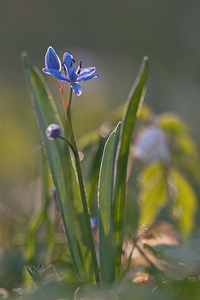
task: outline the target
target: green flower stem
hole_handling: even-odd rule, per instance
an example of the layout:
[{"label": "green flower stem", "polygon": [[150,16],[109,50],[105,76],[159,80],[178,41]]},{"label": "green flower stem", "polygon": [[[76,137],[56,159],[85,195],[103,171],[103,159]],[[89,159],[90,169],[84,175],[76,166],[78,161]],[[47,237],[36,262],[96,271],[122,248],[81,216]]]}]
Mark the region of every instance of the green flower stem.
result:
[{"label": "green flower stem", "polygon": [[[77,172],[78,179],[79,185],[82,201],[84,212],[86,223],[88,230],[88,234],[92,259],[95,274],[95,278],[97,283],[100,281],[98,263],[97,264],[97,259],[95,249],[91,228],[89,211],[87,201],[83,179],[79,155],[75,155],[75,164]],[[78,152],[78,147],[77,149],[76,141],[72,125],[70,108],[71,106],[72,88],[70,87],[69,99],[68,103],[68,107],[66,111],[66,116],[71,143],[73,147],[77,154]]]},{"label": "green flower stem", "polygon": [[61,136],[57,137],[65,141],[69,146],[73,152],[73,153],[75,157],[78,156],[78,153],[74,148],[71,142],[66,139],[65,137]]}]

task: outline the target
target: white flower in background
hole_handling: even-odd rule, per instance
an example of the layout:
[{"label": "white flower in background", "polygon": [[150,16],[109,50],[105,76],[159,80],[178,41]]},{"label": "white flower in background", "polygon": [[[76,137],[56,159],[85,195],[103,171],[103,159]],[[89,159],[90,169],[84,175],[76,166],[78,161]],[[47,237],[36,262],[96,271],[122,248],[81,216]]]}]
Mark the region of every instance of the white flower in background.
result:
[{"label": "white flower in background", "polygon": [[169,151],[166,139],[165,133],[158,127],[154,125],[149,127],[148,127],[141,131],[135,141],[132,148],[133,152],[134,158],[142,161],[146,163],[151,163],[155,161],[159,161],[159,160],[165,163],[169,162]]}]

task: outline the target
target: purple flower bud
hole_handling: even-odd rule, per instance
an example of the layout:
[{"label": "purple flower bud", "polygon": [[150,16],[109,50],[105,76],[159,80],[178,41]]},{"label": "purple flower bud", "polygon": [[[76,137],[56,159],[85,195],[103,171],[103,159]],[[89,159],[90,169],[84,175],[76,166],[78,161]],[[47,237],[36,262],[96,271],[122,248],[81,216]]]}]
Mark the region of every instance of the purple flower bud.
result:
[{"label": "purple flower bud", "polygon": [[98,224],[98,218],[90,218],[91,227],[93,228],[97,226]]},{"label": "purple flower bud", "polygon": [[46,134],[48,139],[53,140],[59,137],[60,137],[61,133],[61,131],[62,131],[60,126],[56,124],[52,124],[48,126],[46,130]]}]

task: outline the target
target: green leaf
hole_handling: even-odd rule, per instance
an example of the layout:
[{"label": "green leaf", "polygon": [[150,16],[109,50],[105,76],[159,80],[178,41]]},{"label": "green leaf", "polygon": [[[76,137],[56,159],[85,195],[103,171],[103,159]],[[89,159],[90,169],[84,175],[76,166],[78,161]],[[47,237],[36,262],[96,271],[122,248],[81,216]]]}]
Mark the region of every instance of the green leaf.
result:
[{"label": "green leaf", "polygon": [[170,172],[170,175],[173,182],[174,194],[173,204],[172,209],[174,217],[178,220],[179,227],[182,234],[184,238],[187,238],[193,228],[195,224],[195,214],[197,210],[197,203],[198,203],[196,195],[191,185],[190,184],[182,174],[176,168],[172,168]]},{"label": "green leaf", "polygon": [[144,57],[138,76],[130,92],[127,102],[127,104],[123,119],[121,131],[118,160],[117,162],[116,181],[114,199],[114,227],[115,235],[116,259],[116,272],[117,276],[119,276],[121,265],[121,254],[123,235],[124,212],[126,195],[126,180],[127,166],[129,151],[130,144],[131,142],[132,132],[136,122],[139,108],[142,105],[144,97],[144,88],[146,81],[148,69],[148,58]]},{"label": "green leaf", "polygon": [[[101,162],[103,151],[106,139],[105,137],[99,136],[99,139],[96,151],[92,158],[92,160],[89,177],[88,192],[88,205],[91,212],[94,205],[94,202],[97,203],[97,199],[96,194],[97,187],[99,176],[99,174]],[[95,199],[96,201],[93,200]]]},{"label": "green leaf", "polygon": [[159,114],[158,121],[159,125],[167,132],[173,134],[181,134],[188,130],[187,127],[186,123],[177,115],[173,113],[167,113],[166,112],[160,115]]},{"label": "green leaf", "polygon": [[91,281],[94,277],[94,271],[91,258],[91,254],[87,226],[83,211],[83,207],[76,175],[73,165],[69,149],[65,142],[59,139],[52,141],[48,140],[45,133],[46,129],[52,122],[62,126],[61,122],[56,112],[55,105],[44,84],[38,71],[31,66],[27,56],[23,55],[23,60],[33,99],[33,105],[37,121],[41,136],[42,142],[48,162],[51,174],[55,187],[61,211],[62,218],[67,237],[70,250],[74,265],[80,279],[84,281]]},{"label": "green leaf", "polygon": [[199,184],[200,178],[199,169],[199,165],[200,161],[198,149],[194,141],[191,137],[190,131],[186,123],[178,116],[172,113],[162,113],[158,118],[158,122],[162,128],[166,133],[168,137],[169,145],[171,149],[171,158],[172,164],[178,165],[190,177],[193,177]]},{"label": "green leaf", "polygon": [[119,123],[115,130],[109,137],[105,145],[101,164],[99,186],[99,243],[100,265],[100,270],[101,278],[102,282],[112,282],[115,278],[115,253],[114,240],[113,223],[112,216],[113,194],[113,184],[115,163],[117,147],[119,139],[120,127],[121,124]]},{"label": "green leaf", "polygon": [[55,231],[54,224],[52,224],[48,209],[48,204],[52,203],[52,181],[48,164],[48,162],[45,156],[44,151],[42,151],[42,183],[43,187],[42,191],[43,197],[43,201],[45,201],[46,207],[44,207],[44,219],[46,227],[47,239],[48,249],[47,247],[46,260],[47,264],[48,264],[50,256],[51,258],[52,256],[55,245]]},{"label": "green leaf", "polygon": [[168,189],[166,176],[162,164],[156,163],[150,166],[149,166],[143,171],[141,175],[140,186],[139,200],[140,206],[140,216],[139,221],[140,225],[145,224],[150,224],[154,220],[157,215],[167,202],[168,193]]},{"label": "green leaf", "polygon": [[29,265],[33,264],[33,263],[35,256],[36,238],[36,233],[41,223],[45,216],[45,210],[48,208],[45,206],[40,209],[34,217],[34,218],[30,224],[29,227],[27,237],[27,241],[26,256],[27,264]]}]

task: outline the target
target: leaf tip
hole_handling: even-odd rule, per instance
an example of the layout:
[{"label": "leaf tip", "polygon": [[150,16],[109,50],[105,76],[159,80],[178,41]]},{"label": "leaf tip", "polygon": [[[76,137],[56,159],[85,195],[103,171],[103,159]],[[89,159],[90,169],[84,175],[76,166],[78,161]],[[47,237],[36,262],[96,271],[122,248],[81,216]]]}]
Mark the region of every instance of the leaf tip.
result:
[{"label": "leaf tip", "polygon": [[27,53],[28,52],[23,51],[21,54],[21,58],[23,63],[25,67],[25,68],[29,68],[30,66],[30,62],[29,57]]},{"label": "leaf tip", "polygon": [[22,59],[23,58],[28,56],[27,52],[25,51],[24,50],[21,54]]}]

